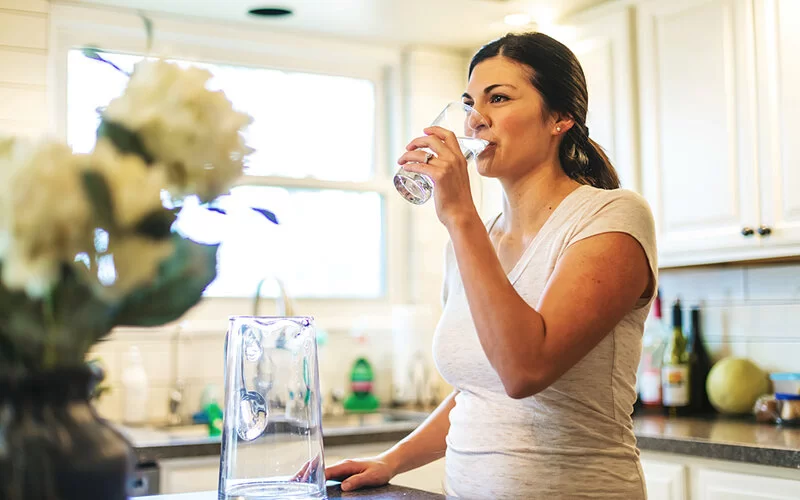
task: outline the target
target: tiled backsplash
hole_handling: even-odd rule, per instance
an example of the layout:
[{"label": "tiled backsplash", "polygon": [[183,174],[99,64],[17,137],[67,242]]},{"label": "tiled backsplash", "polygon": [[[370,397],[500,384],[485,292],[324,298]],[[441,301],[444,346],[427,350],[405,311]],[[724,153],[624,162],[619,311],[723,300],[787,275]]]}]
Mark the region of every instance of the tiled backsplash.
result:
[{"label": "tiled backsplash", "polygon": [[[184,383],[184,396],[180,414],[187,418],[198,410],[202,393],[209,384],[216,385],[220,395],[223,391],[224,343],[225,331],[206,331],[182,332],[177,342],[173,330],[126,330],[115,332],[109,339],[94,347],[90,357],[101,357],[108,370],[106,381],[111,390],[100,398],[98,409],[103,416],[116,421],[122,419],[122,405],[123,391],[121,380],[126,352],[134,345],[139,348],[148,377],[149,391],[148,419],[157,424],[166,420],[169,396],[178,379]],[[323,392],[326,396],[334,389],[341,389],[349,394],[349,373],[358,355],[365,355],[372,365],[375,375],[374,392],[383,404],[390,402],[392,385],[391,332],[375,330],[370,333],[368,343],[362,344],[347,332],[335,331],[329,333],[327,344],[320,348],[320,378]]]},{"label": "tiled backsplash", "polygon": [[702,312],[702,326],[705,339],[713,356],[746,356],[768,371],[800,371],[800,265],[796,264],[733,266],[661,271],[660,276],[665,321],[670,322],[669,306],[679,296],[684,306],[684,324],[688,326],[689,306],[700,305]]}]

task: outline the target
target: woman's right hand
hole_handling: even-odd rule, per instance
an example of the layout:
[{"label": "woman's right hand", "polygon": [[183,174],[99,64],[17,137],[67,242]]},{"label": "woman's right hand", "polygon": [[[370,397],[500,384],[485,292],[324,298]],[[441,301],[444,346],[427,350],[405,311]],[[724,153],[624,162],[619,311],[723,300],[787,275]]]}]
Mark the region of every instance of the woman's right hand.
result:
[{"label": "woman's right hand", "polygon": [[327,480],[335,480],[342,481],[341,487],[343,491],[350,491],[366,487],[374,487],[386,485],[396,474],[394,465],[393,467],[384,455],[380,456],[360,459],[345,460],[326,468],[325,472]]}]

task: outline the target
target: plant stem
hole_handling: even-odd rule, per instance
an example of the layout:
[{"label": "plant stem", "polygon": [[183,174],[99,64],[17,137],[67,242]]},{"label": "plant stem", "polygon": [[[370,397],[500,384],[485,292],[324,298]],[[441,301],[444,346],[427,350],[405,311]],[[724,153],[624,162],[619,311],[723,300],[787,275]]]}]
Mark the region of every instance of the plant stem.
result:
[{"label": "plant stem", "polygon": [[58,330],[55,318],[55,307],[52,289],[45,295],[43,303],[45,329],[46,327],[45,336],[43,367],[46,370],[55,367],[57,360],[56,338]]}]

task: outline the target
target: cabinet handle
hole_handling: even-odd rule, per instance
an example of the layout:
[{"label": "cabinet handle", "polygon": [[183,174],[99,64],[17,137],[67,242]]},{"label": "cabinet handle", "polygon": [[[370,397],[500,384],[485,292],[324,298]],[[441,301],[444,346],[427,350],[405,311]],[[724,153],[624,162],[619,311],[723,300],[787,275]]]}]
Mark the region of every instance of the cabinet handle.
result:
[{"label": "cabinet handle", "polygon": [[741,234],[746,237],[748,237],[752,236],[755,232],[752,228],[748,227],[744,227],[741,231]]},{"label": "cabinet handle", "polygon": [[768,236],[772,233],[772,229],[770,227],[766,226],[760,226],[757,231],[760,236]]}]

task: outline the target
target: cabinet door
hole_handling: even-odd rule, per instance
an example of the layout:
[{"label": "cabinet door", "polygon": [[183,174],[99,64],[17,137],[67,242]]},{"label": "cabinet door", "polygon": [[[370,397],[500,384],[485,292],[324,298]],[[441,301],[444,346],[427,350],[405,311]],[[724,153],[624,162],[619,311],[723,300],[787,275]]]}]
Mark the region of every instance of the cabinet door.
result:
[{"label": "cabinet door", "polygon": [[757,234],[742,236],[743,227],[756,228],[759,220],[757,172],[755,153],[755,110],[753,9],[751,0],[652,0],[641,4],[637,11],[643,192],[653,208],[658,230],[660,259],[663,266],[735,260],[738,253],[751,251],[761,246]]},{"label": "cabinet door", "polygon": [[642,458],[641,463],[644,474],[648,498],[650,500],[686,500],[687,494],[686,467],[674,463],[643,459]]},{"label": "cabinet door", "polygon": [[797,112],[800,108],[800,64],[796,55],[800,52],[800,33],[797,22],[800,17],[800,3],[796,0],[756,0],[756,35],[758,68],[761,187],[762,224],[771,230],[771,234],[763,238],[764,245],[775,248],[772,256],[780,256],[797,252],[790,249],[781,253],[781,247],[800,244],[800,149],[800,122],[797,118]]},{"label": "cabinet door", "polygon": [[800,498],[800,481],[721,471],[701,468],[696,471],[696,483],[693,498],[697,495],[697,500],[796,500]]},{"label": "cabinet door", "polygon": [[160,482],[159,489],[161,494],[173,494],[217,490],[219,483],[219,475],[220,459],[217,455],[212,457],[206,457],[164,460],[159,462],[160,472]]},{"label": "cabinet door", "polygon": [[610,9],[596,9],[564,23],[572,29],[554,31],[551,35],[563,42],[573,51],[580,62],[585,74],[589,96],[587,122],[591,138],[603,147],[617,170],[623,187],[640,192],[638,137],[636,117],[635,80],[632,41],[632,30],[633,12],[630,7]]}]

